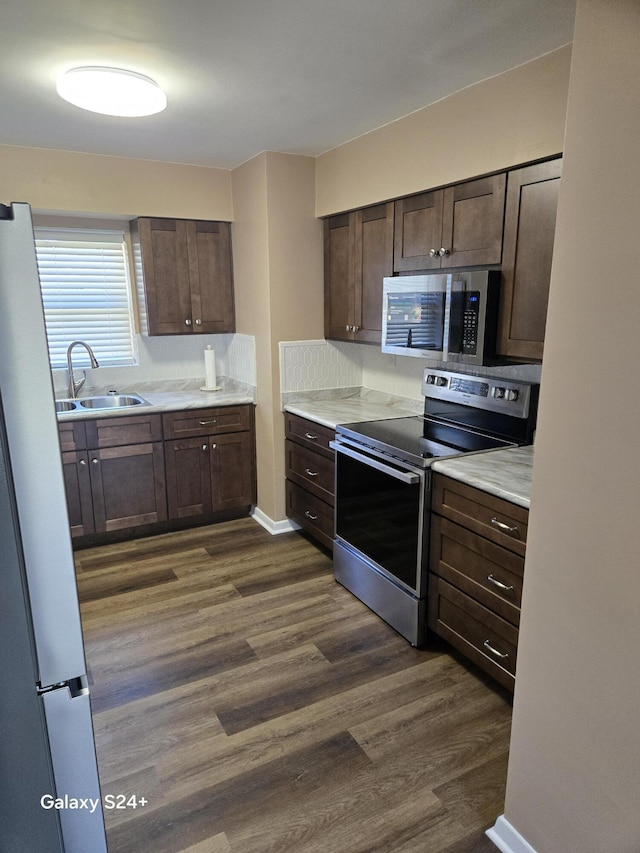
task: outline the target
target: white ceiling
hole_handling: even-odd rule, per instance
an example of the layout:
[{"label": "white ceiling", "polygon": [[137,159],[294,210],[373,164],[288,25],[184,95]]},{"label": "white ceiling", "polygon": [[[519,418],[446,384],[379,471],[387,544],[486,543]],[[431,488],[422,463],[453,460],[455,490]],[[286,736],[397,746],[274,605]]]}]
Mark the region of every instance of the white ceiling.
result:
[{"label": "white ceiling", "polygon": [[[178,0],[0,0],[0,144],[24,145],[231,168],[266,150],[316,155],[470,85],[538,57],[572,40],[575,0]],[[125,67],[154,78],[167,92],[169,108],[159,115],[134,119],[100,116],[66,104],[54,92],[57,73],[73,66],[99,64]]]}]

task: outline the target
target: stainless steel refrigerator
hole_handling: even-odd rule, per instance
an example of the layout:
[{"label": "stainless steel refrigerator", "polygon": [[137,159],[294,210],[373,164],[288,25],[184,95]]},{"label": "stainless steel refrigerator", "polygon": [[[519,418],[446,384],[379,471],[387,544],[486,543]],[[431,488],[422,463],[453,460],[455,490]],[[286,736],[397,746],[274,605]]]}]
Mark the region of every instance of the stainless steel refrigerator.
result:
[{"label": "stainless steel refrigerator", "polygon": [[28,204],[0,205],[0,677],[0,850],[12,853],[102,853],[106,846],[72,549],[67,515],[62,466],[30,209]]}]

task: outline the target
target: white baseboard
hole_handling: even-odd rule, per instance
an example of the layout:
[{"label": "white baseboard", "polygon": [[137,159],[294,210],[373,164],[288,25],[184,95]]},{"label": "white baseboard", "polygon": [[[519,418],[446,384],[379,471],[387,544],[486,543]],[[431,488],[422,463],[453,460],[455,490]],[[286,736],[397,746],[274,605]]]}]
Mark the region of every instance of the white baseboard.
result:
[{"label": "white baseboard", "polygon": [[493,827],[486,831],[486,834],[497,848],[504,853],[537,853],[534,849],[515,829],[507,820],[503,814],[496,821]]},{"label": "white baseboard", "polygon": [[269,532],[273,535],[295,531],[301,529],[299,525],[290,519],[286,519],[282,521],[275,521],[268,516],[256,506],[251,513],[251,517]]}]

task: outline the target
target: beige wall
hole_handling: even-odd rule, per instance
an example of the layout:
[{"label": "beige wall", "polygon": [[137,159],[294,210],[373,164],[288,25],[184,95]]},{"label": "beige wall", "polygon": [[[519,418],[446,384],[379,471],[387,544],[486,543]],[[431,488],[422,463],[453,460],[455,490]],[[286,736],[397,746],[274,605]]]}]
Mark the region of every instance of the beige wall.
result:
[{"label": "beige wall", "polygon": [[279,341],[322,337],[323,331],[322,228],[314,213],[315,165],[313,158],[265,152],[232,172],[235,217],[233,239],[237,326],[244,332],[255,335],[258,391],[256,415],[257,427],[258,506],[273,522],[285,519],[284,464],[284,419],[280,408]]},{"label": "beige wall", "polygon": [[0,184],[4,201],[25,201],[39,211],[68,211],[134,217],[138,215],[209,219],[228,221],[233,219],[231,176],[228,170],[36,148],[0,146]]},{"label": "beige wall", "polygon": [[638,443],[640,412],[637,377],[640,288],[638,268],[640,175],[640,4],[634,0],[578,0],[569,97],[564,169],[558,216],[538,428],[505,816],[539,853],[634,853],[640,849],[640,738],[638,727],[640,700],[640,563],[637,544],[640,473]]},{"label": "beige wall", "polygon": [[521,163],[562,152],[571,49],[567,46],[537,60],[473,86],[317,157],[317,216],[324,216],[499,170]]}]

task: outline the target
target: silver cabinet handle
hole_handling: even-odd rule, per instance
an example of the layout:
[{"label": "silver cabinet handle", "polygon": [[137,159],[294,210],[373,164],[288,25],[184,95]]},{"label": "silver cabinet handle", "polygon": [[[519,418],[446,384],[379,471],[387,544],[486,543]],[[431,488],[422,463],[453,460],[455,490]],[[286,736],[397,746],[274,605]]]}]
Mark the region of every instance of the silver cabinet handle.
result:
[{"label": "silver cabinet handle", "polygon": [[446,248],[442,247],[438,250],[438,255],[441,257],[449,256],[450,254],[450,250]]},{"label": "silver cabinet handle", "polygon": [[96,465],[99,464],[99,460],[97,458],[93,458],[92,460],[92,464]]},{"label": "silver cabinet handle", "polygon": [[509,653],[502,653],[492,646],[491,642],[488,639],[484,641],[483,646],[496,657],[503,660],[509,657]]},{"label": "silver cabinet handle", "polygon": [[437,257],[439,254],[438,250],[434,248],[431,248],[429,254],[431,258]]},{"label": "silver cabinet handle", "polygon": [[217,421],[218,420],[215,419],[207,421],[200,420],[198,421],[199,425],[203,426],[210,425],[217,425]]},{"label": "silver cabinet handle", "polygon": [[313,521],[317,520],[318,516],[313,514],[309,511],[308,510],[304,513],[306,517]]},{"label": "silver cabinet handle", "polygon": [[86,465],[86,461],[84,459],[82,459],[78,461],[81,466],[85,466]]},{"label": "silver cabinet handle", "polygon": [[317,435],[306,432],[305,434],[305,438],[306,438],[313,441],[317,440],[318,436]]},{"label": "silver cabinet handle", "polygon": [[195,324],[199,326],[200,324],[201,326],[201,321],[200,319],[196,319],[195,322]]},{"label": "silver cabinet handle", "polygon": [[209,450],[208,449],[208,444],[203,444],[202,446],[202,450],[205,451]]},{"label": "silver cabinet handle", "polygon": [[491,520],[491,524],[497,527],[501,530],[510,534],[515,534],[519,532],[517,526],[510,526],[507,524],[498,520],[495,516]]},{"label": "silver cabinet handle", "polygon": [[347,332],[351,331],[351,326],[347,324],[345,327],[345,329]]},{"label": "silver cabinet handle", "polygon": [[315,472],[311,470],[308,468],[307,469],[306,467],[305,472],[309,477],[316,477],[318,476],[318,472]]},{"label": "silver cabinet handle", "polygon": [[185,319],[185,325],[190,326],[192,325],[192,320],[190,319]]},{"label": "silver cabinet handle", "polygon": [[216,450],[217,448],[217,444],[212,442],[211,447],[212,450]]},{"label": "silver cabinet handle", "polygon": [[488,581],[502,592],[511,592],[515,589],[513,585],[507,585],[497,580],[491,573],[487,578]]},{"label": "silver cabinet handle", "polygon": [[355,324],[352,328],[353,332],[357,333],[358,332],[360,331],[360,327],[356,325]]}]

